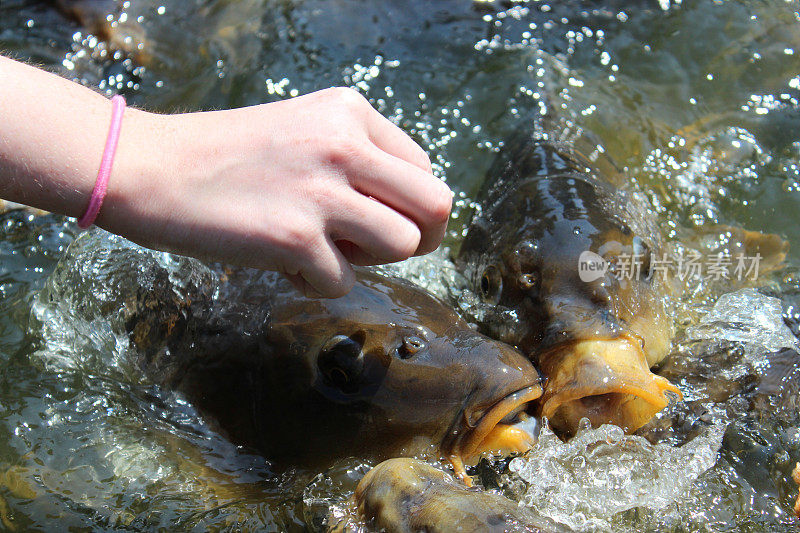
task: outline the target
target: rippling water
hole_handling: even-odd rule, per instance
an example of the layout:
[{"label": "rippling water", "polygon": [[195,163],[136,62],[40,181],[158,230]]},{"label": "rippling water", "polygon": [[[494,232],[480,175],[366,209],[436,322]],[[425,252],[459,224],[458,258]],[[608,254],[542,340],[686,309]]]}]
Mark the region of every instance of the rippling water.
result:
[{"label": "rippling water", "polygon": [[[797,354],[788,346],[800,323],[800,279],[796,270],[800,245],[800,3],[793,1],[503,1],[211,0],[127,2],[117,31],[145,44],[140,54],[123,54],[51,9],[52,1],[0,0],[0,49],[109,93],[123,91],[132,104],[160,111],[226,108],[273,101],[334,85],[348,85],[365,94],[377,109],[399,124],[430,152],[436,173],[458,193],[448,244],[457,247],[475,192],[503,139],[518,127],[521,117],[540,111],[544,101],[575,131],[587,130],[646,196],[673,247],[710,250],[725,246],[725,226],[779,234],[790,242],[788,265],[760,276],[757,292],[741,283],[695,279],[672,298],[679,331],[671,360],[660,370],[683,389],[686,401],[672,406],[638,437],[622,438],[611,428],[587,429],[569,445],[546,435],[531,456],[478,467],[482,482],[578,530],[772,531],[797,527],[790,508],[797,490],[788,475],[800,455]],[[84,314],[78,302],[105,298],[96,285],[73,290],[75,316],[59,330],[46,318],[56,311],[35,296],[76,234],[73,221],[10,211],[0,217],[0,292],[0,521],[8,528],[225,528],[237,523],[277,530],[315,529],[331,511],[339,513],[366,466],[346,460],[330,471],[274,474],[265,460],[239,451],[207,429],[190,406],[140,380],[124,364],[122,342]],[[402,272],[435,289],[448,289],[439,277],[441,261],[404,266]]]}]

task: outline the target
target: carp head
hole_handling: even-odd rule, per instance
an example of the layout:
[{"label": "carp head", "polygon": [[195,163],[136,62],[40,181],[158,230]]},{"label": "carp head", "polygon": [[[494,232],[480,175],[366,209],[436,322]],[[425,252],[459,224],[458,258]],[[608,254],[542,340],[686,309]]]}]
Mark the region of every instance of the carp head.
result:
[{"label": "carp head", "polygon": [[[548,417],[554,429],[566,434],[575,433],[580,419],[587,416],[593,424],[614,423],[631,432],[639,428],[669,403],[665,391],[679,392],[673,385],[650,371],[669,351],[673,328],[664,307],[659,278],[653,270],[657,240],[649,234],[646,239],[630,228],[628,221],[637,217],[629,197],[608,183],[593,177],[591,170],[560,155],[562,163],[551,175],[536,175],[519,181],[504,194],[495,194],[495,203],[474,218],[460,250],[459,263],[482,301],[482,315],[476,317],[484,333],[519,347],[538,365],[547,381],[541,404],[541,415]],[[557,157],[540,147],[539,160]]]},{"label": "carp head", "polygon": [[551,520],[534,516],[523,506],[495,492],[469,489],[445,472],[420,460],[404,458],[393,458],[377,465],[364,476],[355,489],[354,500],[358,515],[372,528],[390,533],[409,532],[436,532],[455,531],[497,533],[504,532],[553,533],[567,530]]},{"label": "carp head", "polygon": [[287,336],[279,344],[302,347],[318,401],[314,416],[327,419],[326,426],[338,425],[343,429],[323,444],[329,452],[340,447],[339,454],[381,457],[423,454],[432,447],[452,462],[458,476],[469,483],[463,464],[487,451],[524,452],[536,443],[538,425],[525,411],[542,393],[539,376],[533,365],[516,349],[475,332],[457,314],[424,290],[402,281],[361,271],[354,289],[346,296],[334,300],[302,298],[295,294],[292,306],[273,310],[274,329]]}]

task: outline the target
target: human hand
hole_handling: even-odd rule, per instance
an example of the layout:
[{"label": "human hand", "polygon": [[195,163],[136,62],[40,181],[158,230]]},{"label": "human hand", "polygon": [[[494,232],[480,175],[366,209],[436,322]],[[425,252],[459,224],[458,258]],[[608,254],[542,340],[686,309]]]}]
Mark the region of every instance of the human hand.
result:
[{"label": "human hand", "polygon": [[333,297],[347,293],[355,281],[352,266],[394,262],[435,250],[444,235],[453,197],[447,185],[432,175],[428,155],[401,130],[374,110],[361,95],[347,88],[333,88],[280,102],[233,110],[160,116],[132,109],[127,110],[106,200],[96,224],[149,247],[251,267],[280,271],[305,293]]}]

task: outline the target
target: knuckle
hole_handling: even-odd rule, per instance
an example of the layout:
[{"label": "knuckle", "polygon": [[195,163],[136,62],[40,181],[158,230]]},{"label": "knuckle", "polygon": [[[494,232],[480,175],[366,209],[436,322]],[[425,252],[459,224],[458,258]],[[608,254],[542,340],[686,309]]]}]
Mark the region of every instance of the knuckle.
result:
[{"label": "knuckle", "polygon": [[283,229],[277,236],[277,246],[285,251],[292,256],[301,258],[303,261],[312,256],[318,245],[318,239],[316,234],[310,228],[303,226],[292,226]]},{"label": "knuckle", "polygon": [[336,87],[329,89],[331,97],[339,107],[349,110],[363,109],[367,101],[361,94],[354,90],[346,87]]},{"label": "knuckle", "polygon": [[320,224],[320,240],[338,218],[343,211],[343,206],[348,202],[351,192],[350,187],[345,178],[335,173],[319,173],[306,185],[304,193],[314,205],[314,209]]},{"label": "knuckle", "polygon": [[350,135],[344,134],[340,134],[328,140],[325,155],[326,162],[335,167],[339,167],[348,166],[360,158],[364,157],[366,143]]}]

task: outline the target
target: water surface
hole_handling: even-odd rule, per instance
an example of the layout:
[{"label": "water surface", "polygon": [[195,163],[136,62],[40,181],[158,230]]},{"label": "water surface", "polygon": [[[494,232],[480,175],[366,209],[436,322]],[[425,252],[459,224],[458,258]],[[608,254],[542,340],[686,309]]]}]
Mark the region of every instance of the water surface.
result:
[{"label": "water surface", "polygon": [[[672,407],[637,439],[623,439],[610,428],[588,429],[571,447],[546,436],[530,457],[479,467],[483,482],[579,530],[774,531],[796,528],[790,508],[797,489],[787,476],[800,455],[795,354],[786,349],[785,325],[798,333],[800,280],[795,272],[800,248],[800,33],[798,1],[581,2],[284,0],[127,1],[120,30],[146,36],[147,64],[112,49],[41,1],[0,0],[0,49],[109,94],[123,92],[131,104],[162,112],[227,108],[275,101],[337,84],[356,89],[429,150],[436,172],[458,195],[447,244],[457,246],[472,207],[471,200],[502,141],[527,118],[545,108],[578,131],[588,131],[630,178],[630,186],[643,192],[673,247],[713,248],[719,234],[713,223],[779,234],[791,244],[788,266],[759,279],[757,294],[735,282],[696,279],[672,301],[679,330],[673,356],[662,371],[682,387],[687,401]],[[71,302],[65,321],[55,316],[65,308],[35,298],[77,232],[73,221],[12,211],[1,216],[0,337],[0,521],[21,528],[224,528],[236,523],[275,530],[315,529],[332,508],[336,514],[367,466],[348,459],[329,472],[273,473],[267,460],[236,449],[208,429],[188,404],[141,381],[124,364],[125,345],[101,324],[112,314],[79,302],[115,301],[112,287],[90,282],[108,270],[72,271],[88,282],[60,295]],[[434,284],[438,262],[416,270],[418,281]],[[136,285],[134,274],[118,290]]]}]

